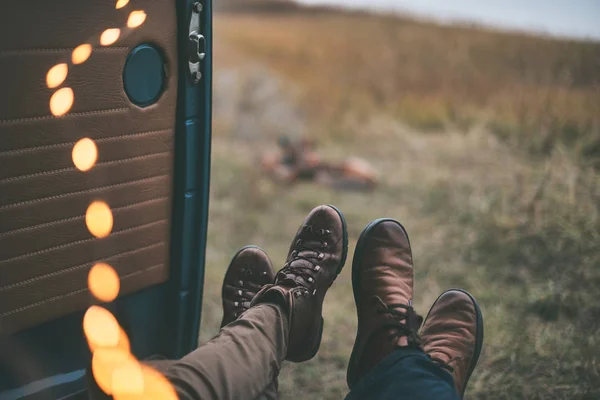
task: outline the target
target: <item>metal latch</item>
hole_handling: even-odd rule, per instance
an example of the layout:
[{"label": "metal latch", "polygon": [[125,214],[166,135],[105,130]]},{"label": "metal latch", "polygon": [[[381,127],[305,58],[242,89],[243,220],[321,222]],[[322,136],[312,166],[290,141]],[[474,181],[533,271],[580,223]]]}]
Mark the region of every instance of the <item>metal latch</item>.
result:
[{"label": "metal latch", "polygon": [[206,41],[204,36],[200,32],[200,15],[203,9],[203,5],[199,2],[195,2],[192,6],[192,11],[189,28],[188,47],[188,60],[189,70],[191,78],[195,84],[199,83],[202,77],[201,66],[201,61],[205,58],[206,52]]}]

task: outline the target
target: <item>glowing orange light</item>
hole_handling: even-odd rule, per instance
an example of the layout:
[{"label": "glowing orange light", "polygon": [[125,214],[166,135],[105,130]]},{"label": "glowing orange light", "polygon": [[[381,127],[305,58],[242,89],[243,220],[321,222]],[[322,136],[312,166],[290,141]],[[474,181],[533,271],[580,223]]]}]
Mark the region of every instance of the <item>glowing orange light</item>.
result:
[{"label": "glowing orange light", "polygon": [[92,168],[95,164],[97,160],[98,152],[96,145],[94,141],[88,138],[83,138],[78,141],[74,146],[72,152],[72,159],[74,164],[76,168],[82,171],[87,171]]},{"label": "glowing orange light", "polygon": [[120,333],[120,327],[115,317],[107,310],[98,306],[91,306],[85,313],[83,321],[83,327],[86,338],[91,345],[91,347],[97,348],[104,347],[117,347],[119,343]]},{"label": "glowing orange light", "polygon": [[146,13],[143,11],[139,10],[137,11],[132,11],[130,14],[128,18],[127,25],[129,28],[136,28],[142,25],[146,19]]},{"label": "glowing orange light", "polygon": [[131,351],[130,342],[125,332],[122,328],[120,328],[119,341],[117,345],[117,348],[119,348],[129,353]]},{"label": "glowing orange light", "polygon": [[144,390],[143,399],[148,400],[178,400],[177,394],[169,381],[159,372],[146,365],[142,365],[142,371],[144,379]]},{"label": "glowing orange light", "polygon": [[128,399],[134,396],[142,396],[144,392],[144,378],[141,366],[139,362],[132,358],[117,365],[112,374],[112,379],[111,383],[112,387],[112,392],[115,400]]},{"label": "glowing orange light", "polygon": [[88,286],[92,294],[101,301],[108,302],[112,301],[118,296],[120,285],[119,277],[115,270],[110,265],[103,263],[98,263],[93,266],[88,275]]},{"label": "glowing orange light", "polygon": [[101,348],[93,353],[92,362],[92,371],[94,378],[101,390],[108,395],[113,394],[112,385],[112,380],[115,370],[121,365],[133,359],[133,357],[130,353],[118,348]]},{"label": "glowing orange light", "polygon": [[93,201],[88,208],[86,214],[86,225],[91,234],[99,238],[105,237],[109,235],[113,226],[113,216],[109,206],[105,203],[101,201]]},{"label": "glowing orange light", "polygon": [[110,28],[112,29],[107,29],[101,34],[100,39],[100,44],[103,46],[107,46],[111,45],[117,41],[120,35],[120,29],[116,28]]},{"label": "glowing orange light", "polygon": [[122,8],[128,4],[129,2],[129,0],[118,0],[116,4],[116,9],[118,9]]},{"label": "glowing orange light", "polygon": [[59,117],[67,113],[71,108],[73,104],[74,98],[73,89],[66,87],[58,90],[51,96],[49,105],[51,113],[55,116]]},{"label": "glowing orange light", "polygon": [[92,50],[92,46],[89,44],[82,44],[75,48],[72,53],[72,60],[73,64],[80,64],[84,62],[90,57]]},{"label": "glowing orange light", "polygon": [[51,68],[48,72],[46,76],[46,80],[48,88],[54,88],[59,86],[63,83],[67,76],[68,72],[68,67],[66,63],[60,63]]},{"label": "glowing orange light", "polygon": [[[119,337],[117,345],[113,348],[119,349],[128,353],[131,351],[130,342],[124,330],[119,326]],[[88,345],[92,353],[98,350],[98,349],[105,348],[88,340]]]}]

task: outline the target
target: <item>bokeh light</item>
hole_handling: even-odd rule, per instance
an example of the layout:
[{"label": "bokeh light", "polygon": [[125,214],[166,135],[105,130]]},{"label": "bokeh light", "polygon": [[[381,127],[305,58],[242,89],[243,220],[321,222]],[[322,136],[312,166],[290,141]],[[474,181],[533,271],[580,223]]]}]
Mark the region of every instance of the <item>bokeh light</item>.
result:
[{"label": "bokeh light", "polygon": [[118,348],[120,336],[120,327],[115,317],[106,309],[98,306],[91,306],[85,313],[83,321],[83,330],[90,346],[98,350],[100,348]]},{"label": "bokeh light", "polygon": [[108,302],[113,301],[118,295],[120,287],[120,283],[118,274],[110,265],[103,263],[96,263],[91,269],[88,276],[88,286],[92,294],[101,301]]},{"label": "bokeh light", "polygon": [[58,90],[51,96],[49,106],[51,112],[54,116],[58,117],[63,115],[67,113],[71,108],[73,104],[74,98],[74,94],[71,88],[66,87]]},{"label": "bokeh light", "polygon": [[139,362],[132,358],[117,365],[112,374],[111,389],[115,400],[124,399],[128,399],[132,396],[139,396],[140,399],[144,392],[144,379],[141,366]]},{"label": "bokeh light", "polygon": [[88,138],[83,138],[78,141],[74,146],[72,152],[72,159],[74,164],[76,168],[82,171],[87,171],[91,169],[95,164],[97,160],[98,154],[97,146],[93,140]]},{"label": "bokeh light", "polygon": [[178,397],[171,383],[161,373],[146,365],[142,365],[142,371],[144,379],[144,391],[143,398],[146,400],[177,400]]},{"label": "bokeh light", "polygon": [[[122,327],[119,327],[119,337],[118,342],[115,348],[120,349],[126,352],[131,352],[131,347],[129,339],[126,334]],[[104,347],[92,342],[88,340],[88,345],[92,353],[99,349]]]},{"label": "bokeh light", "polygon": [[48,72],[46,76],[46,81],[48,88],[54,88],[60,86],[65,80],[67,76],[68,72],[68,67],[66,63],[60,63],[51,68]]},{"label": "bokeh light", "polygon": [[91,234],[99,238],[105,237],[109,235],[113,226],[113,216],[109,206],[104,201],[94,201],[89,206],[86,213],[86,225]]},{"label": "bokeh light", "polygon": [[127,25],[130,28],[136,28],[142,25],[146,19],[146,14],[144,11],[140,10],[136,10],[131,12],[128,18]]},{"label": "bokeh light", "polygon": [[90,57],[92,50],[92,46],[89,44],[83,44],[78,46],[73,50],[72,55],[72,60],[73,64],[80,64],[84,62]]},{"label": "bokeh light", "polygon": [[118,347],[124,351],[129,352],[131,351],[131,347],[129,339],[127,335],[124,330],[120,327],[119,341],[117,345],[117,349]]},{"label": "bokeh light", "polygon": [[120,29],[116,28],[110,28],[112,29],[107,29],[101,34],[100,39],[100,44],[103,46],[107,46],[111,45],[117,41],[120,35]]},{"label": "bokeh light", "polygon": [[100,348],[93,352],[92,363],[92,372],[96,382],[102,391],[108,395],[112,395],[112,384],[113,374],[119,366],[132,360],[134,356],[120,348]]},{"label": "bokeh light", "polygon": [[[118,400],[148,399],[153,400],[177,400],[178,396],[170,382],[159,372],[139,362],[131,353],[131,346],[128,336],[111,312],[101,306],[91,306],[86,312],[83,318],[83,330],[92,354],[92,373],[99,388],[106,394]],[[97,299],[104,302],[110,302],[116,299],[120,290],[120,279],[113,266],[100,262],[93,265],[88,274],[88,289]],[[108,203],[99,200],[93,202],[88,206],[85,217],[86,226],[90,233],[97,238],[107,237],[113,229],[113,215]],[[75,143],[72,150],[72,161],[77,169],[85,172],[94,167],[98,159],[98,149],[95,141],[90,138],[82,138]],[[68,113],[73,106],[74,94],[71,88],[66,87],[57,90],[51,97],[49,106],[52,114],[57,117]],[[46,76],[47,88],[57,88],[65,82],[69,68],[66,62],[51,67]],[[93,50],[92,44],[78,45],[71,53],[71,62],[75,65],[85,63],[89,58]],[[109,47],[118,40],[122,32],[118,27],[104,30],[100,36],[100,45]],[[137,28],[145,22],[147,15],[142,9],[130,12],[127,22],[128,28]],[[129,0],[117,0],[116,9],[122,8],[129,4]]]},{"label": "bokeh light", "polygon": [[119,9],[125,7],[129,2],[129,0],[118,0],[116,4],[116,9]]}]

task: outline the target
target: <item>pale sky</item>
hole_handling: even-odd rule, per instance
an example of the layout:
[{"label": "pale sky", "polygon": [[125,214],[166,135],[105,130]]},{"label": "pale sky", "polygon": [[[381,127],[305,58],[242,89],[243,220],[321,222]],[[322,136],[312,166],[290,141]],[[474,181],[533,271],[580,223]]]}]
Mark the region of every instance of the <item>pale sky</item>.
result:
[{"label": "pale sky", "polygon": [[461,20],[471,21],[503,28],[547,33],[556,36],[580,37],[600,39],[600,0],[297,0],[302,3],[313,4],[328,4],[339,5],[357,8],[374,8],[380,10],[407,11],[413,14],[436,18],[444,21]]}]

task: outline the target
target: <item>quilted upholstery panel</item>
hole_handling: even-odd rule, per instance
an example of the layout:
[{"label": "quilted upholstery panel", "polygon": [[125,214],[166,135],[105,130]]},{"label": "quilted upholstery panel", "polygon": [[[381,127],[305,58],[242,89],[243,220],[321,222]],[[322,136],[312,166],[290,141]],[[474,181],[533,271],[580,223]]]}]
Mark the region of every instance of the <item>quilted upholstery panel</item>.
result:
[{"label": "quilted upholstery panel", "polygon": [[[116,269],[121,279],[121,296],[167,280],[170,219],[170,205],[176,101],[176,19],[174,2],[170,0],[133,0],[123,9],[115,10],[116,1],[96,0],[31,0],[5,3],[0,14],[0,334],[8,334],[87,307],[93,300],[87,289],[87,274],[92,265],[99,261],[107,262]],[[152,43],[164,52],[167,74],[166,89],[156,104],[142,109],[131,104],[123,90],[122,71],[128,52],[140,43]],[[74,89],[75,101],[70,113],[60,118],[51,117],[48,104],[54,90],[46,88],[45,79],[48,69],[58,63],[69,61],[73,48],[83,43],[98,43],[99,36],[106,28],[125,28],[128,15],[132,10],[144,10],[147,15],[146,23],[134,30],[129,30],[111,47],[96,46],[86,63],[69,67],[69,74],[63,85]],[[113,210],[114,224],[112,234],[103,239],[94,238],[85,227],[85,210],[93,200],[104,200]],[[88,173],[76,170],[71,159],[72,146],[84,136],[94,139],[98,148],[98,162]]]}]

